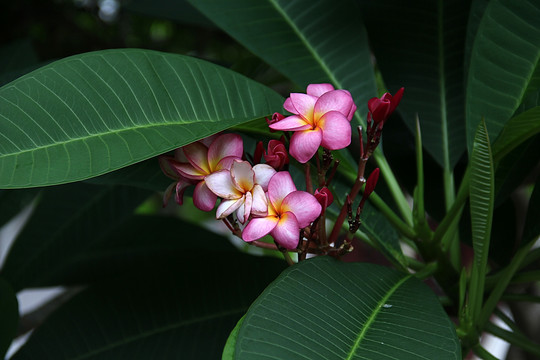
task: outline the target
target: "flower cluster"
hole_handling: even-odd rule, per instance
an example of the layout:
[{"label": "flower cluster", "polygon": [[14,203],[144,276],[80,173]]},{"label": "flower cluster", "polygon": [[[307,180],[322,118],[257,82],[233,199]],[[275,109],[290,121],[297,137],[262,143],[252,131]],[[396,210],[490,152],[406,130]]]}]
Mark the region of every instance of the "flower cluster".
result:
[{"label": "flower cluster", "polygon": [[[328,177],[333,159],[330,151],[346,148],[351,142],[351,120],[357,108],[350,93],[344,90],[336,90],[331,84],[310,84],[305,94],[292,92],[282,107],[292,115],[286,116],[276,112],[268,122],[271,131],[291,131],[288,153],[284,136],[279,140],[270,140],[266,149],[262,142],[258,142],[251,162],[246,160],[242,138],[235,134],[214,135],[175,150],[174,156],[162,155],[159,160],[162,171],[175,181],[164,191],[164,206],[176,191],[175,201],[181,205],[185,188],[194,185],[193,200],[196,207],[204,211],[211,211],[221,199],[216,211],[216,219],[222,219],[232,232],[247,242],[260,243],[255,241],[270,234],[278,247],[290,250],[302,248],[301,253],[304,257],[307,250],[317,247],[316,253],[329,252],[346,215],[349,214],[349,232],[354,235],[360,224],[360,215],[366,200],[374,189],[379,175],[379,169],[375,169],[367,181],[355,218],[352,217],[352,202],[366,181],[363,176],[366,162],[380,140],[383,125],[399,103],[403,94],[402,88],[393,96],[387,92],[380,98],[374,98],[368,101],[367,143],[365,152],[360,137],[360,154],[358,177],[341,210],[329,239],[325,239],[325,210],[335,201],[329,186],[339,162],[335,161]],[[298,191],[289,171],[289,154],[304,166],[307,191]],[[316,155],[318,188],[313,190],[309,161]],[[323,148],[321,161],[318,154],[319,147]]]}]

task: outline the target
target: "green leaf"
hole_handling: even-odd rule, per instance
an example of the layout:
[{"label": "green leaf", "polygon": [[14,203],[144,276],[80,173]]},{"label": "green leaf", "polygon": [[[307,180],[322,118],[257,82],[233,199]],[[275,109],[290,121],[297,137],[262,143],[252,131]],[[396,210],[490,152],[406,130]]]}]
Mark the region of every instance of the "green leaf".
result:
[{"label": "green leaf", "polygon": [[284,268],[284,262],[276,259],[256,257],[239,254],[224,257],[218,254],[206,253],[204,263],[196,253],[186,260],[170,259],[159,264],[141,264],[140,270],[110,282],[97,284],[84,290],[49,316],[45,322],[35,330],[27,343],[14,355],[13,360],[30,359],[195,359],[219,359],[229,333],[254,299]]},{"label": "green leaf", "polygon": [[0,322],[0,358],[3,359],[13,339],[16,335],[19,320],[18,301],[15,292],[10,284],[2,278],[0,276],[0,319],[2,319]]},{"label": "green leaf", "polygon": [[367,112],[367,100],[376,95],[375,81],[366,34],[356,3],[350,0],[336,2],[330,0],[316,1],[302,0],[293,2],[286,0],[259,0],[255,7],[252,0],[221,1],[217,0],[189,0],[193,5],[225,31],[254,53],[289,78],[304,90],[309,83],[332,83],[335,87],[349,90],[359,108],[356,113],[357,125],[365,122],[363,118]]},{"label": "green leaf", "polygon": [[540,3],[533,0],[518,2],[511,0],[492,0],[486,7],[474,39],[472,47],[466,92],[466,109],[467,137],[469,148],[471,148],[476,128],[483,117],[489,129],[490,138],[495,138],[527,95],[536,91],[540,86],[540,48],[537,43],[540,36],[540,25],[538,21],[540,17]]},{"label": "green leaf", "polygon": [[235,349],[239,330],[243,323],[244,317],[242,317],[238,322],[230,334],[223,350],[222,356],[222,360],[233,360],[234,358]]},{"label": "green leaf", "polygon": [[269,115],[282,107],[283,99],[272,90],[238,74],[207,62],[188,57],[145,50],[104,50],[73,56],[53,63],[24,76],[0,88],[0,137],[0,187],[7,188],[41,186],[76,181],[100,175],[149,158],[242,123]]},{"label": "green leaf", "polygon": [[21,190],[0,190],[0,227],[6,223],[19,213],[27,206],[31,203],[31,201],[35,198],[39,191],[38,189],[23,189]]},{"label": "green leaf", "polygon": [[491,227],[493,218],[494,198],[494,175],[493,160],[488,133],[485,122],[481,122],[478,126],[471,156],[470,165],[470,203],[472,242],[474,253],[474,257],[470,288],[470,293],[471,313],[474,321],[479,314],[483,298],[485,280],[485,276],[487,271],[487,263],[489,252]]},{"label": "green leaf", "polygon": [[540,219],[540,177],[535,184],[533,192],[529,201],[529,204],[527,212],[525,225],[523,235],[523,243],[527,244],[531,242],[536,240],[540,235],[540,221],[537,220]]},{"label": "green leaf", "polygon": [[540,132],[540,105],[519,114],[508,121],[493,144],[493,155],[496,162],[522,143]]},{"label": "green leaf", "polygon": [[120,223],[130,217],[136,207],[149,196],[149,192],[127,187],[106,187],[77,183],[44,189],[32,216],[16,239],[7,257],[1,273],[16,289],[53,285],[59,285],[53,280],[66,276],[62,272],[66,266],[90,249],[102,237],[106,235]]},{"label": "green leaf", "polygon": [[184,24],[189,24],[206,27],[213,27],[213,24],[191,5],[186,0],[177,0],[173,1],[165,0],[132,0],[122,5],[126,10],[154,17],[169,19]]},{"label": "green leaf", "polygon": [[460,345],[452,323],[431,290],[416,278],[385,267],[364,263],[343,263],[328,257],[318,257],[301,263],[288,269],[265,290],[254,303],[246,314],[237,339],[236,359],[271,358],[282,359],[460,359]]},{"label": "green leaf", "polygon": [[435,1],[429,0],[410,2],[392,0],[388,1],[362,1],[362,11],[375,57],[387,87],[392,93],[404,86],[404,96],[398,108],[410,130],[416,132],[416,115],[420,121],[423,145],[439,164],[445,168],[452,169],[465,149],[463,78],[464,74],[463,64],[464,48],[469,2],[460,0],[450,1]]}]

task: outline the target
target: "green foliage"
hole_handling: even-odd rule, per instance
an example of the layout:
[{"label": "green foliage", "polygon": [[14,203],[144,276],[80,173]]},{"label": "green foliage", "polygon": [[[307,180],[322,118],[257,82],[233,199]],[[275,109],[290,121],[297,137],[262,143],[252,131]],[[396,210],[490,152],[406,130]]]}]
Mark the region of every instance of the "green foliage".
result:
[{"label": "green foliage", "polygon": [[3,110],[0,131],[4,139],[0,155],[0,187],[7,188],[41,186],[77,181],[106,173],[149,158],[210,135],[240,123],[270,115],[281,103],[281,97],[271,90],[231,71],[192,58],[143,50],[110,50],[74,56],[55,62],[20,78],[0,89],[0,105]]},{"label": "green foliage", "polygon": [[[23,210],[30,214],[0,267],[0,354],[4,355],[21,325],[33,320],[18,314],[17,292],[33,287],[81,286],[79,292],[38,324],[29,324],[34,333],[12,359],[100,359],[137,358],[250,359],[264,357],[294,359],[457,359],[473,351],[485,358],[493,358],[478,340],[486,330],[536,355],[539,351],[519,318],[505,320],[514,331],[507,332],[489,322],[500,301],[538,301],[538,297],[508,289],[513,282],[537,282],[540,251],[532,249],[540,234],[539,140],[540,124],[540,4],[534,0],[371,1],[201,0],[161,1],[135,0],[124,3],[115,20],[99,20],[101,3],[27,1],[6,6],[3,19],[5,43],[0,45],[0,225],[5,225]],[[351,93],[358,108],[352,121],[353,139],[350,148],[332,154],[341,163],[328,185],[335,199],[319,223],[303,230],[300,249],[280,253],[272,242],[241,246],[286,257],[292,267],[275,258],[243,254],[230,242],[230,230],[238,236],[244,227],[233,221],[214,222],[215,212],[202,214],[191,203],[178,210],[173,197],[163,210],[161,193],[174,181],[163,174],[156,157],[219,132],[230,130],[244,137],[244,158],[251,162],[257,141],[281,138],[282,132],[269,132],[265,118],[283,110],[284,97],[313,83],[330,83]],[[369,161],[361,159],[356,126],[367,127],[368,99],[405,87],[403,100],[384,126],[386,137]],[[321,188],[332,170],[327,155],[303,165],[292,159],[288,167],[298,189]],[[360,230],[351,227],[361,200],[365,178],[377,166],[381,174],[377,188],[359,214]],[[316,242],[335,225],[341,232],[332,246]],[[327,256],[304,259],[307,252]],[[188,189],[184,201],[191,202],[192,189]],[[472,257],[460,250],[472,247]]]},{"label": "green foliage", "polygon": [[387,268],[370,264],[346,264],[327,257],[309,260],[288,269],[266,289],[248,311],[238,331],[235,359],[251,359],[259,357],[297,359],[417,359],[421,358],[456,359],[460,358],[460,347],[453,325],[444,312],[437,299],[428,287],[413,277]]}]

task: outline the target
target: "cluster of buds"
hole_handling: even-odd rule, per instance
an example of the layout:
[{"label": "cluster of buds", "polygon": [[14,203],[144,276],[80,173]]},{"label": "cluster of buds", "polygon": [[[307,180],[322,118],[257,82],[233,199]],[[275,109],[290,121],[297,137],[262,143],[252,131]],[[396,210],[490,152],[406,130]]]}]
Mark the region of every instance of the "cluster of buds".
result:
[{"label": "cluster of buds", "polygon": [[[159,160],[162,171],[175,181],[165,191],[163,200],[165,206],[175,190],[175,199],[178,204],[183,204],[183,193],[188,186],[195,186],[193,193],[194,206],[204,211],[212,211],[220,198],[215,217],[224,221],[232,232],[247,242],[259,244],[257,240],[267,235],[272,236],[278,248],[300,251],[303,255],[316,245],[315,253],[327,252],[348,213],[350,233],[354,233],[360,225],[360,216],[365,202],[375,187],[380,169],[373,171],[368,180],[354,218],[352,214],[352,203],[365,181],[363,175],[365,163],[379,143],[384,123],[397,106],[403,94],[403,87],[393,96],[387,93],[382,97],[369,100],[366,152],[361,141],[361,153],[358,178],[342,208],[329,239],[327,239],[324,226],[326,209],[333,203],[334,197],[329,187],[339,162],[333,160],[331,151],[345,148],[351,144],[351,120],[357,108],[350,93],[344,90],[335,90],[331,84],[310,84],[307,89],[307,94],[293,93],[285,100],[284,109],[293,115],[287,116],[276,113],[267,121],[271,131],[292,131],[287,152],[285,136],[278,140],[270,140],[266,149],[262,142],[258,142],[251,162],[246,160],[242,138],[236,134],[223,134],[211,136],[175,150],[173,156],[166,155],[160,156]],[[289,154],[300,163],[304,164],[307,191],[298,191],[288,170]],[[318,189],[312,190],[309,160],[316,158]],[[323,147],[321,161],[317,151]],[[330,175],[325,176],[331,167]]]}]

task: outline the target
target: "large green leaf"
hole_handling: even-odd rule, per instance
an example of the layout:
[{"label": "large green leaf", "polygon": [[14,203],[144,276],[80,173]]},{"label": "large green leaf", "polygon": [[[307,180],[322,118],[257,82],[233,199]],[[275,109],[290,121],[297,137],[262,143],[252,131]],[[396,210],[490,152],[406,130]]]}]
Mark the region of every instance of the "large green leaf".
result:
[{"label": "large green leaf", "polygon": [[10,220],[27,206],[28,206],[38,193],[40,189],[23,189],[19,190],[0,190],[0,227]]},{"label": "large green leaf", "polygon": [[284,268],[285,263],[281,260],[243,255],[225,256],[206,253],[202,262],[199,254],[195,254],[181,262],[174,259],[149,266],[142,263],[140,270],[111,282],[94,285],[77,295],[51,315],[32,335],[29,340],[13,358],[14,360],[31,359],[219,359],[228,335],[256,297]]},{"label": "large green leaf", "polygon": [[328,82],[337,87],[349,90],[359,108],[356,119],[361,122],[367,111],[367,100],[376,95],[374,75],[365,30],[356,4],[353,0],[337,1],[326,0],[320,1],[302,0],[298,1],[278,0],[261,0],[254,3],[250,0],[221,1],[217,0],[189,0],[192,4],[224,30],[254,53],[281,72],[304,89],[308,84]]},{"label": "large green leaf", "polygon": [[483,117],[488,127],[490,138],[494,139],[521,103],[524,98],[538,90],[540,86],[540,48],[537,43],[540,36],[540,2],[533,0],[520,1],[506,0],[492,0],[486,7],[478,27],[472,46],[466,93],[466,105],[467,139],[471,149],[476,127]]},{"label": "large green leaf", "polygon": [[540,177],[536,183],[533,192],[529,201],[525,225],[523,235],[523,243],[527,244],[532,241],[536,241],[540,235],[540,221],[537,220],[540,219]]},{"label": "large green leaf", "polygon": [[53,280],[66,275],[61,273],[68,265],[91,249],[100,238],[107,235],[120,223],[130,217],[136,207],[150,194],[146,191],[125,187],[100,186],[75,183],[66,185],[44,189],[32,216],[16,239],[7,257],[1,273],[17,290],[28,287],[56,285]]},{"label": "large green leaf", "polygon": [[266,87],[233,72],[207,62],[184,56],[132,49],[128,50],[110,50],[83,54],[60,60],[24,76],[0,88],[0,173],[0,188],[40,186],[69,182],[97,176],[146,159],[244,122],[266,116],[280,109],[284,101],[278,94]]},{"label": "large green leaf", "polygon": [[433,293],[427,286],[412,276],[388,268],[366,263],[342,263],[327,256],[308,260],[288,269],[266,289],[251,307],[245,316],[237,338],[236,359],[274,358],[279,359],[415,359],[461,359],[460,346],[453,325]]},{"label": "large green leaf", "polygon": [[458,0],[448,1],[439,1],[428,0],[409,2],[393,0],[389,1],[362,1],[363,14],[376,61],[381,70],[386,86],[393,92],[404,86],[405,90],[399,109],[411,131],[415,132],[415,119],[417,113],[421,124],[423,145],[440,165],[452,169],[465,149],[463,78],[463,63],[465,38],[469,1]]},{"label": "large green leaf", "polygon": [[470,193],[470,213],[471,221],[472,243],[474,251],[474,259],[470,285],[470,292],[471,312],[474,321],[478,315],[482,303],[487,263],[489,252],[491,227],[493,218],[494,200],[494,175],[493,158],[486,124],[483,122],[478,125],[470,161],[471,170],[469,191]]},{"label": "large green leaf", "polygon": [[11,343],[17,332],[18,322],[19,319],[18,304],[17,298],[15,292],[10,284],[0,277],[0,319],[2,319],[0,322],[0,358],[3,359]]}]

